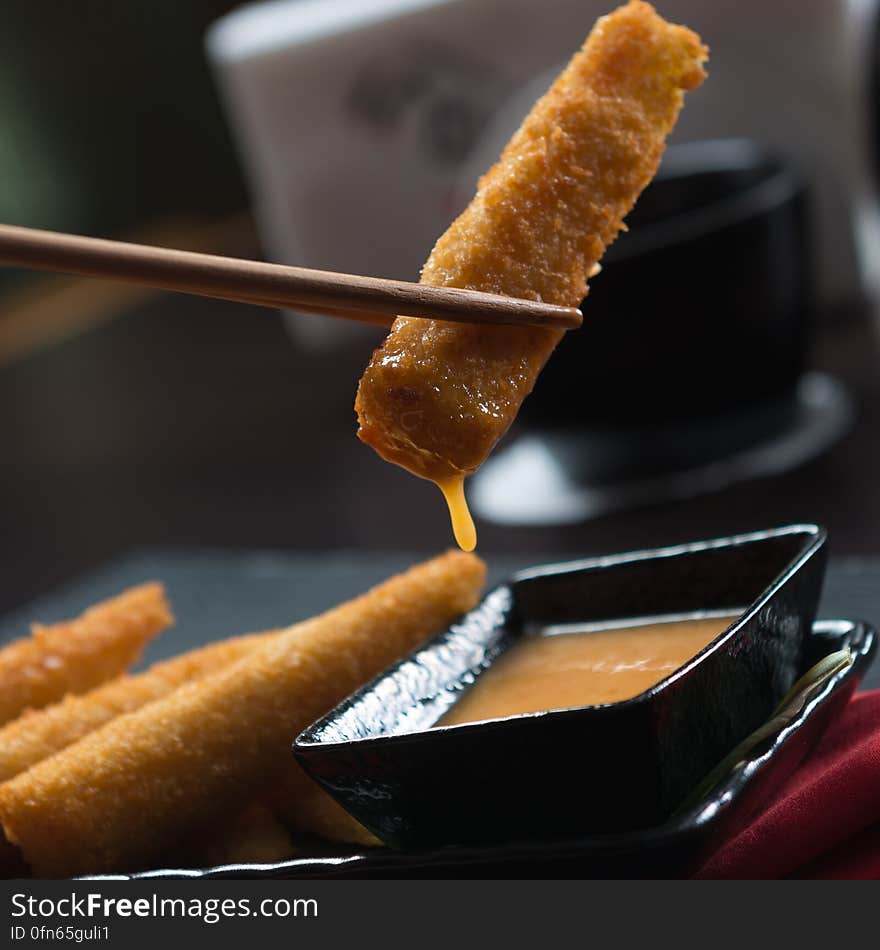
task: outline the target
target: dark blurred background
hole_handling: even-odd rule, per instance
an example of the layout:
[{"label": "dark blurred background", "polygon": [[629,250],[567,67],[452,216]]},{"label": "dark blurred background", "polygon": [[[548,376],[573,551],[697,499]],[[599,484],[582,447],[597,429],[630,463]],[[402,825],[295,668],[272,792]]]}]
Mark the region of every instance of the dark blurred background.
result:
[{"label": "dark blurred background", "polygon": [[[818,3],[772,55],[750,45],[735,2],[708,13],[698,3],[660,3],[659,8],[700,28],[714,49],[704,100],[695,94],[660,185],[646,201],[641,238],[623,239],[595,285],[582,338],[571,342],[476,494],[481,551],[530,558],[617,551],[806,520],[827,524],[835,555],[880,555],[880,370],[874,281],[874,8],[858,33],[858,50],[837,62],[832,30],[853,37],[848,4]],[[568,56],[606,4],[560,4],[558,30],[548,3],[529,55],[517,55],[514,14],[506,39],[498,22],[502,0],[451,3],[467,21],[463,51],[430,20],[408,20],[394,33],[377,20],[324,30],[344,34],[345,54],[284,39],[297,22],[296,0],[279,4],[285,28],[273,31],[231,2],[5,0],[0,7],[0,221],[227,254],[409,276],[431,246],[420,230],[399,253],[382,235],[418,227],[435,236],[467,198],[467,190],[538,91],[532,85]],[[0,611],[13,608],[69,579],[144,547],[432,552],[452,541],[437,489],[379,460],[354,437],[353,393],[376,337],[346,326],[318,342],[290,331],[296,316],[106,283],[0,270]],[[334,89],[344,63],[352,68],[343,90],[319,110],[312,86],[283,78],[293,60]],[[436,197],[408,221],[407,174]],[[801,137],[788,152],[772,110],[774,95]],[[406,157],[392,185],[379,175],[387,154]],[[287,168],[299,178],[290,204],[275,199]],[[213,39],[210,67],[204,37],[211,24],[233,12]],[[796,5],[781,2],[772,23],[790,23]],[[687,143],[723,138],[740,143],[688,149]],[[268,133],[289,115],[293,124],[275,139]],[[399,208],[377,218],[372,201]],[[529,4],[511,0],[522,23]],[[759,81],[762,107],[750,110]],[[553,504],[531,504],[543,491]]]},{"label": "dark blurred background", "polygon": [[[79,4],[52,3],[47,0],[7,0],[0,10],[0,50],[3,66],[0,117],[2,128],[0,211],[3,220],[32,226],[95,233],[117,233],[169,215],[212,215],[242,209],[246,203],[244,186],[202,49],[205,26],[236,5],[218,0],[194,0],[188,3],[94,0]],[[4,270],[0,275],[6,283],[12,275]]]}]

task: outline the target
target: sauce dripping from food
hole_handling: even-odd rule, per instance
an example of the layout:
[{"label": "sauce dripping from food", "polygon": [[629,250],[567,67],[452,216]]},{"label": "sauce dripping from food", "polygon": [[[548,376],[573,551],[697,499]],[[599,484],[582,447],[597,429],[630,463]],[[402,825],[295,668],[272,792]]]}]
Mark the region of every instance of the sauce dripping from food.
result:
[{"label": "sauce dripping from food", "polygon": [[453,476],[446,479],[438,480],[437,484],[444,496],[448,507],[455,539],[461,549],[467,552],[473,551],[476,546],[476,529],[468,507],[464,491],[464,476]]}]

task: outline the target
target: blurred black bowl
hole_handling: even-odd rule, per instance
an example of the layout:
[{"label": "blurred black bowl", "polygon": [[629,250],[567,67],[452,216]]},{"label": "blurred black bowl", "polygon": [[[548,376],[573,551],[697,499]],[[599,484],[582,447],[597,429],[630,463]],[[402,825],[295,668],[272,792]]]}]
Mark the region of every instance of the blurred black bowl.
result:
[{"label": "blurred black bowl", "polygon": [[533,428],[617,427],[658,421],[703,419],[791,395],[804,368],[810,310],[804,186],[793,171],[748,140],[715,140],[675,146],[668,149],[659,173],[627,219],[629,229],[610,249],[583,305],[584,329],[566,335],[523,408],[522,419]]}]

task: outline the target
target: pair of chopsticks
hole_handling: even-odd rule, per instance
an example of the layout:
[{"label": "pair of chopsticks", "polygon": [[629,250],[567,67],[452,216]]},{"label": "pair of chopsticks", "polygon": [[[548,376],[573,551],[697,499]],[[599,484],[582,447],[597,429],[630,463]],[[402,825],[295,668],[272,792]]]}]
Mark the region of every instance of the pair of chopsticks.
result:
[{"label": "pair of chopsticks", "polygon": [[580,327],[583,314],[577,309],[454,288],[446,288],[169,249],[5,225],[0,225],[0,265],[127,281],[159,289],[276,308],[285,308],[389,326],[397,315],[476,324],[527,325],[566,330]]}]

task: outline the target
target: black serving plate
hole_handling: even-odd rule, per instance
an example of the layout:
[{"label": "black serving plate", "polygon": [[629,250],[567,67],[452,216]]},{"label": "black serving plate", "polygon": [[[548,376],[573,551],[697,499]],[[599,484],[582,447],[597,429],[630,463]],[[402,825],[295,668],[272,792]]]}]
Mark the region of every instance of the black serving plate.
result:
[{"label": "black serving plate", "polygon": [[347,854],[340,846],[275,864],[226,866],[207,869],[165,869],[135,874],[133,878],[247,878],[276,879],[316,878],[483,877],[487,878],[566,877],[681,877],[695,870],[720,842],[740,829],[793,772],[849,700],[874,656],[877,636],[868,624],[843,620],[816,621],[806,641],[803,661],[807,672],[768,721],[723,760],[673,815],[654,827],[616,834],[575,836],[522,843],[501,843],[490,846],[456,846],[418,852],[376,848]]},{"label": "black serving plate", "polygon": [[[765,722],[803,670],[825,567],[825,532],[814,525],[797,525],[740,536],[537,568],[517,574],[457,624],[359,690],[298,738],[294,749],[300,762],[345,808],[389,846],[406,850],[530,841],[649,828],[664,822],[690,791],[734,747]],[[554,625],[732,610],[742,611],[725,631],[677,672],[633,699],[604,705],[529,714],[434,729],[439,719],[493,662],[530,630]]]}]

